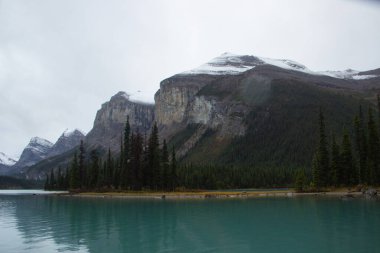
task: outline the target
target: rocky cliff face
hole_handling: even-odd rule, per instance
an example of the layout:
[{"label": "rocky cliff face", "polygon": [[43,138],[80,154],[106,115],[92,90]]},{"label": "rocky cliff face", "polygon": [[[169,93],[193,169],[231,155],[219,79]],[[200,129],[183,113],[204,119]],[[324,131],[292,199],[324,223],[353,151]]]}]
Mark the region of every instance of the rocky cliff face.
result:
[{"label": "rocky cliff face", "polygon": [[80,130],[76,129],[72,131],[70,131],[66,130],[59,138],[49,151],[47,156],[50,157],[58,155],[70,150],[79,145],[81,140],[82,140],[86,137],[85,136]]},{"label": "rocky cliff face", "polygon": [[20,158],[14,166],[18,169],[20,170],[25,167],[33,165],[38,162],[48,157],[48,154],[53,144],[47,140],[37,137],[33,137],[30,141],[28,145],[26,146],[21,155]]},{"label": "rocky cliff face", "polygon": [[132,101],[127,93],[123,92],[120,92],[115,95],[107,102],[102,105],[100,110],[97,112],[93,128],[88,134],[85,139],[85,143],[91,148],[101,147],[106,151],[109,147],[113,152],[118,152],[120,148],[120,143],[127,118],[128,115],[132,131],[136,132],[138,131],[144,134],[149,132],[152,126],[154,119],[154,105],[145,103]]},{"label": "rocky cliff face", "polygon": [[[8,166],[6,170],[4,169],[2,170],[3,174],[8,175],[27,174],[29,167],[33,166],[42,161],[48,160],[52,157],[58,156],[74,148],[79,145],[81,140],[84,139],[84,134],[78,130],[72,131],[65,131],[54,144],[44,139],[37,137],[32,138],[29,143],[24,149],[21,155],[19,160],[12,166]],[[41,175],[45,177],[45,174]]]},{"label": "rocky cliff face", "polygon": [[174,76],[163,81],[160,85],[160,89],[155,95],[155,110],[156,120],[159,126],[162,137],[170,139],[175,133],[181,130],[190,124],[199,124],[204,125],[214,130],[218,130],[221,135],[230,136],[243,135],[246,130],[242,121],[242,117],[245,113],[245,107],[238,103],[232,104],[221,101],[214,96],[209,96],[203,95],[199,92],[206,86],[218,82],[222,77],[218,76],[206,75],[201,74],[199,75],[180,75]]},{"label": "rocky cliff face", "polygon": [[[287,83],[286,88],[290,87],[293,81],[326,89],[333,89],[337,92],[344,90],[348,92],[360,92],[364,89],[380,88],[378,71],[362,72],[352,70],[316,72],[312,71],[302,64],[289,60],[280,60],[248,56],[240,56],[226,53],[197,68],[178,74],[161,82],[160,88],[155,95],[155,119],[158,123],[161,137],[170,140],[177,145],[176,149],[179,156],[183,157],[201,141],[211,130],[214,137],[212,142],[228,143],[224,140],[239,138],[247,134],[249,117],[260,111],[260,120],[263,121],[270,116],[274,103],[287,104],[286,100],[281,101],[275,96],[281,96],[276,90],[283,89],[281,85],[277,87],[278,82]],[[188,125],[196,126],[190,132]]]}]

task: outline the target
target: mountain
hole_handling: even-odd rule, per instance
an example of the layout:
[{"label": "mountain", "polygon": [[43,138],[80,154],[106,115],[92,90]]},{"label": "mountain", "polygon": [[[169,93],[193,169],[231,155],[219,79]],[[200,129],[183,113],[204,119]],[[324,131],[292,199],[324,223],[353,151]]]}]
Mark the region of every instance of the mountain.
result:
[{"label": "mountain", "polygon": [[39,137],[33,137],[30,141],[29,143],[24,149],[20,157],[20,158],[14,166],[15,167],[17,168],[17,171],[22,170],[22,168],[33,165],[37,162],[42,160],[47,157],[50,150],[53,145],[50,141],[43,139]]},{"label": "mountain", "polygon": [[[115,153],[119,151],[122,136],[127,116],[129,116],[132,131],[139,131],[144,134],[149,133],[154,121],[158,124],[161,141],[165,138],[171,146],[175,147],[178,159],[183,163],[202,164],[240,165],[244,166],[294,168],[309,167],[317,139],[317,129],[318,112],[321,106],[325,113],[329,133],[340,133],[343,125],[351,126],[353,117],[357,112],[360,104],[365,108],[375,106],[377,93],[380,92],[380,69],[365,71],[350,70],[317,72],[309,69],[304,65],[291,60],[275,59],[246,55],[237,55],[226,53],[194,69],[177,74],[160,82],[160,89],[155,93],[155,105],[133,100],[126,92],[119,92],[101,106],[96,115],[93,128],[85,138],[86,151],[95,148],[105,151],[109,148]],[[30,167],[27,174],[33,178],[44,178],[45,173],[58,165],[65,166],[69,163],[74,151],[70,150],[62,154],[45,159]]]},{"label": "mountain", "polygon": [[8,156],[2,152],[0,152],[0,165],[12,166],[13,165],[16,163],[16,159],[12,158]]},{"label": "mountain", "polygon": [[111,97],[110,101],[104,103],[98,111],[95,118],[93,128],[87,135],[85,139],[85,142],[89,149],[94,148],[100,148],[105,151],[110,147],[112,151],[117,152],[120,150],[120,146],[122,135],[128,115],[129,116],[129,120],[132,131],[137,132],[138,131],[143,134],[149,132],[152,126],[154,119],[154,105],[152,104],[132,100],[128,94],[124,92],[118,92],[117,94]]},{"label": "mountain", "polygon": [[309,69],[304,65],[292,60],[282,59],[275,59],[246,55],[238,55],[227,52],[194,69],[180,73],[181,76],[198,75],[237,75],[254,68],[258,66],[266,65],[270,65],[289,70],[296,71],[318,76],[328,76],[340,79],[349,79],[360,80],[378,77],[380,73],[374,73],[362,72],[350,69],[342,71],[322,71],[316,72]]},{"label": "mountain", "polygon": [[72,131],[67,130],[62,134],[54,144],[47,140],[37,137],[32,138],[28,145],[24,149],[21,155],[19,160],[12,166],[8,169],[6,175],[16,175],[20,176],[25,174],[28,179],[30,177],[28,175],[29,167],[32,167],[40,162],[43,162],[54,157],[59,156],[68,152],[79,145],[81,140],[85,139],[85,135],[79,130],[76,129]]},{"label": "mountain", "polygon": [[10,157],[2,152],[0,152],[0,175],[4,175],[9,173],[9,171],[11,171],[12,166],[16,163],[16,159]]},{"label": "mountain", "polygon": [[[92,149],[98,149],[101,153],[105,153],[109,148],[115,153],[119,152],[121,140],[127,118],[128,115],[132,132],[138,131],[143,134],[149,134],[154,121],[154,105],[136,100],[128,94],[124,92],[117,92],[108,102],[104,103],[98,111],[95,118],[93,128],[84,138],[85,148],[88,151]],[[46,173],[52,169],[60,166],[65,169],[70,162],[74,153],[73,148],[79,144],[83,136],[80,132],[76,131],[72,133],[64,133],[52,148],[47,158],[40,161],[27,169],[24,175],[28,178],[39,179],[45,179]],[[72,145],[71,148],[61,149],[58,155],[51,155],[57,146],[61,147],[61,140],[65,140],[69,135],[72,139],[76,135],[77,145]]]},{"label": "mountain", "polygon": [[169,140],[169,144],[176,147],[178,156],[185,162],[193,163],[236,164],[261,167],[279,166],[292,168],[309,166],[317,138],[317,121],[319,106],[324,109],[329,127],[329,131],[341,131],[342,125],[351,126],[352,118],[361,103],[365,108],[373,104],[380,89],[380,78],[379,69],[365,72],[355,71],[315,72],[303,65],[290,60],[280,60],[251,56],[242,56],[226,53],[197,68],[180,73],[162,81],[159,89],[155,95],[155,113],[161,136]]},{"label": "mountain", "polygon": [[84,133],[77,129],[76,129],[72,131],[67,130],[63,133],[62,134],[56,142],[50,149],[47,155],[48,157],[52,157],[66,152],[79,145],[81,140],[84,140],[85,136]]}]

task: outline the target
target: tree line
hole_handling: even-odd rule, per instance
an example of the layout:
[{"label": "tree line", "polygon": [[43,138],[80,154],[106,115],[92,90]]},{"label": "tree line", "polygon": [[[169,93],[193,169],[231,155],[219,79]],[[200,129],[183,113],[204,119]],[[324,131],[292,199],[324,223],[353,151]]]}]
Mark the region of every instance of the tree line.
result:
[{"label": "tree line", "polygon": [[[339,142],[337,137],[333,132],[330,137],[327,136],[325,118],[322,109],[320,109],[319,116],[319,141],[312,162],[312,180],[311,184],[312,188],[319,189],[329,187],[339,187],[361,185],[380,185],[380,141],[379,137],[380,129],[380,98],[378,94],[377,99],[377,118],[372,107],[368,108],[367,116],[366,118],[360,105],[358,111],[353,120],[351,134],[348,128],[344,127],[340,136],[341,141]],[[300,191],[307,186],[305,172],[299,171],[296,176],[296,186]]]},{"label": "tree line", "polygon": [[143,190],[163,190],[167,191],[174,190],[177,186],[177,163],[174,148],[169,152],[166,140],[160,145],[157,125],[155,123],[152,129],[149,138],[138,132],[132,132],[129,121],[129,116],[127,118],[120,146],[120,153],[114,156],[109,148],[105,159],[102,160],[96,148],[87,153],[82,140],[79,147],[79,152],[75,152],[74,156],[68,169],[64,172],[60,169],[55,173],[53,169],[46,178],[45,189],[50,190],[61,190],[65,189],[80,190],[132,190],[136,191]]},{"label": "tree line", "polygon": [[157,124],[153,126],[149,137],[143,135],[138,132],[132,133],[128,116],[120,145],[120,152],[115,156],[110,149],[102,160],[97,150],[86,151],[82,140],[79,151],[75,153],[70,165],[66,170],[51,171],[47,176],[44,189],[51,190],[62,190],[66,189],[79,190],[135,190],[172,191],[176,189],[220,189],[266,187],[289,187],[295,185],[297,190],[312,189],[318,190],[329,187],[353,186],[358,184],[369,185],[380,185],[380,99],[378,95],[378,110],[376,118],[373,108],[369,107],[365,117],[361,105],[354,119],[350,128],[344,127],[340,136],[333,133],[327,135],[325,117],[321,108],[319,112],[319,138],[315,153],[312,160],[311,169],[294,169],[275,167],[260,168],[253,166],[233,165],[229,166],[204,164],[187,164],[177,165],[174,147],[170,153],[165,139],[160,145]]}]

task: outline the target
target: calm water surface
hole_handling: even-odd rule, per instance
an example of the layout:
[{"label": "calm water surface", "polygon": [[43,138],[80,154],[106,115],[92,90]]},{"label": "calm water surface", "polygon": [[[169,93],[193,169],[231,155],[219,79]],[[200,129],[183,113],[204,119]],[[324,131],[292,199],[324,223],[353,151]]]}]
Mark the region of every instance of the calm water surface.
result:
[{"label": "calm water surface", "polygon": [[136,200],[114,199],[90,199],[71,197],[40,195],[0,195],[0,252],[81,252],[234,252],[303,253],[326,252],[359,253],[380,252],[380,201],[355,199],[346,201],[335,198],[310,197],[220,200]]}]

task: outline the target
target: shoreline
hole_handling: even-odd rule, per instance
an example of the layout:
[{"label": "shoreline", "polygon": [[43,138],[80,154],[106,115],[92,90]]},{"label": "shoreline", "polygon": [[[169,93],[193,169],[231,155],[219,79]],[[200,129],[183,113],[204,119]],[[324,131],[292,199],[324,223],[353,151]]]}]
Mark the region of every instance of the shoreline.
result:
[{"label": "shoreline", "polygon": [[211,192],[207,191],[191,192],[89,192],[73,193],[59,194],[63,196],[86,198],[105,198],[110,199],[114,198],[123,199],[198,199],[239,199],[256,198],[279,197],[291,197],[314,196],[349,198],[365,197],[365,194],[359,191],[352,191],[346,190],[326,192],[312,192],[298,193],[293,190],[275,190],[271,191],[262,191],[248,192],[244,191],[232,192],[223,191],[219,192],[215,191]]}]

